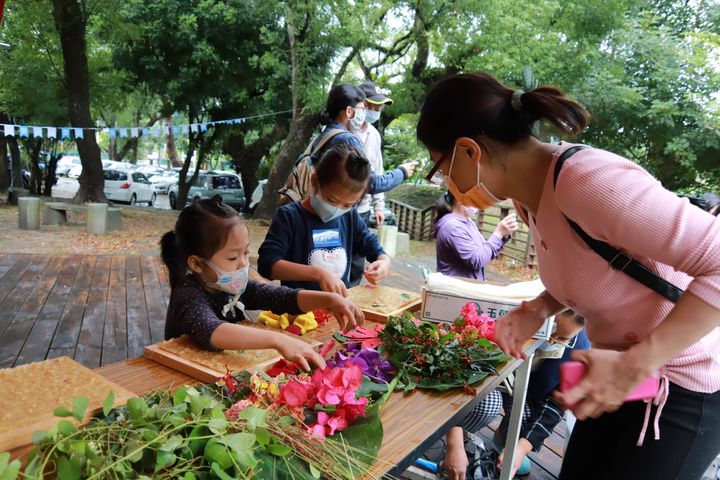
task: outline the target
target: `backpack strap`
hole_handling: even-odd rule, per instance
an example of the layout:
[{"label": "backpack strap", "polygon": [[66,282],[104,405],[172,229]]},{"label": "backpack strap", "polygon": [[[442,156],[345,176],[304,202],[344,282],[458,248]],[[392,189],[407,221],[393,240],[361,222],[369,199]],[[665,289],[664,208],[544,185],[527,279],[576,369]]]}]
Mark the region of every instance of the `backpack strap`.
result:
[{"label": "backpack strap", "polygon": [[322,132],[320,135],[320,139],[314,149],[313,147],[314,141],[309,144],[303,154],[300,158],[300,161],[308,156],[312,156],[316,154],[323,149],[326,144],[334,137],[342,133],[346,133],[346,130],[342,129],[333,128],[326,132]]},{"label": "backpack strap", "polygon": [[[592,237],[577,224],[563,214],[570,225],[579,237],[594,251],[603,258],[615,269],[628,275],[652,290],[673,302],[677,302],[684,292],[679,288],[628,255],[607,243]],[[558,159],[554,169],[553,188],[555,188],[560,171],[565,161],[576,152],[589,148],[583,145],[568,148]]]}]

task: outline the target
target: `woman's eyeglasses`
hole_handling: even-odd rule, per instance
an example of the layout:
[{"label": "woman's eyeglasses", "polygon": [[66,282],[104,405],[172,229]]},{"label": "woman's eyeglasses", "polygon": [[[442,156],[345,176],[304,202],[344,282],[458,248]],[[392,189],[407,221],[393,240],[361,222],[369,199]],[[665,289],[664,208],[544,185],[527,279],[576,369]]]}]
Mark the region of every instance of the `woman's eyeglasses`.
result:
[{"label": "woman's eyeglasses", "polygon": [[424,178],[429,182],[436,185],[443,184],[445,175],[443,173],[440,168],[444,160],[445,155],[442,155],[437,162],[430,161],[430,167],[428,171],[424,174]]}]

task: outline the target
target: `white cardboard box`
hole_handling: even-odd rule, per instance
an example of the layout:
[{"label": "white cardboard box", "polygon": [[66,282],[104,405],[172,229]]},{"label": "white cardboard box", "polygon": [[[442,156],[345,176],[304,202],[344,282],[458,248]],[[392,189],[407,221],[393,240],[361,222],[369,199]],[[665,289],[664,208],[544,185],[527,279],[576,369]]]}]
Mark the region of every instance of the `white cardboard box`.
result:
[{"label": "white cardboard box", "polygon": [[[432,292],[423,286],[422,291],[422,301],[421,320],[437,322],[453,322],[460,314],[460,310],[469,302],[474,302],[482,312],[495,319],[507,314],[510,309],[519,305],[522,300],[501,300],[476,296],[470,299],[467,295],[456,294],[445,292]],[[552,333],[554,317],[549,317],[533,337],[537,339],[548,339]]]}]

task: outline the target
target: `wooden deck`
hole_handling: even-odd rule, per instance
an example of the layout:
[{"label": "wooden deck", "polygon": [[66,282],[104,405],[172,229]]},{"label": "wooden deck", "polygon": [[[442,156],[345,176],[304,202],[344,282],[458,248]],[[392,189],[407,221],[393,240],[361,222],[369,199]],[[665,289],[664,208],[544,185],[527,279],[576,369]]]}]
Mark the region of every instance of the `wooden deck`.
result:
[{"label": "wooden deck", "polygon": [[[0,369],[65,355],[92,369],[142,355],[144,346],[164,340],[164,325],[169,293],[167,274],[159,256],[106,256],[7,254],[0,253]],[[531,456],[535,464],[529,480],[556,478],[562,459],[562,438],[556,433],[547,442],[541,454]],[[387,285],[403,288],[417,289],[422,282],[421,263],[399,259],[393,265],[393,270],[386,281]],[[555,431],[564,432],[564,425]],[[259,278],[253,270],[251,277]]]}]

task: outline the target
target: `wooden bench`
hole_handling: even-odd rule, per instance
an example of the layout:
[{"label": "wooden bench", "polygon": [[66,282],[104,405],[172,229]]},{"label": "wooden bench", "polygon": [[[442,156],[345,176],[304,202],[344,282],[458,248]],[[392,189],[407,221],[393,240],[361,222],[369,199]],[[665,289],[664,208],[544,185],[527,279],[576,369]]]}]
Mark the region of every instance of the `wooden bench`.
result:
[{"label": "wooden bench", "polygon": [[122,217],[122,212],[120,208],[109,207],[105,204],[85,204],[81,205],[62,202],[46,202],[44,208],[43,225],[63,225],[67,223],[67,211],[74,211],[84,212],[87,216],[88,232],[103,235],[108,231],[117,230],[121,230],[123,226]]}]

